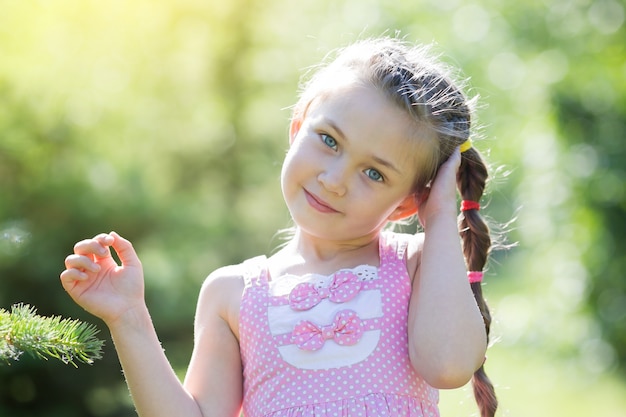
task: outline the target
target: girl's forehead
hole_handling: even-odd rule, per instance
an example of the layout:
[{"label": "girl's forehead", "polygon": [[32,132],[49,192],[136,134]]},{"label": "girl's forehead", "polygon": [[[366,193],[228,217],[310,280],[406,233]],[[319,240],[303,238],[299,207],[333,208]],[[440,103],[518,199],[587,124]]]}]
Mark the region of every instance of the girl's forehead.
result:
[{"label": "girl's forehead", "polygon": [[372,85],[354,77],[351,79],[345,78],[339,82],[333,83],[333,87],[320,92],[311,102],[307,108],[305,118],[315,124],[329,124],[349,141],[360,141],[374,154],[380,154],[386,159],[392,160],[398,165],[412,171],[423,164],[424,160],[432,158],[432,147],[436,142],[436,134],[427,124],[417,120],[405,109],[396,104],[381,91]]},{"label": "girl's forehead", "polygon": [[419,142],[424,140],[433,143],[437,136],[435,129],[426,122],[419,119],[405,108],[399,105],[373,84],[353,76],[339,80],[331,86],[319,91],[317,95],[312,98],[306,107],[304,118],[312,115],[330,117],[334,114],[337,118],[355,115],[360,116],[358,120],[350,119],[340,121],[344,123],[355,122],[371,126],[373,130],[387,130],[393,128],[404,131],[404,135],[409,142]]}]

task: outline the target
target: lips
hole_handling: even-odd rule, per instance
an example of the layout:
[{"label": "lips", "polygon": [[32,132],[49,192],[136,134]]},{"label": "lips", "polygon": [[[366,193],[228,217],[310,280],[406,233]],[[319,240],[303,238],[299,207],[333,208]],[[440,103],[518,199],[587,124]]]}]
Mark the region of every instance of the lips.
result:
[{"label": "lips", "polygon": [[310,206],[316,210],[323,213],[338,213],[338,211],[315,195],[310,193],[306,190],[304,190],[305,197]]}]

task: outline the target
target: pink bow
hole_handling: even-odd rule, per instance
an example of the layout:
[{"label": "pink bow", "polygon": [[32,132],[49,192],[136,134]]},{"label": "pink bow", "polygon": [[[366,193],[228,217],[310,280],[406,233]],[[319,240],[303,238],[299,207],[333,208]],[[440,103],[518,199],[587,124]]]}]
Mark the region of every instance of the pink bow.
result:
[{"label": "pink bow", "polygon": [[361,337],[363,333],[362,323],[356,312],[352,310],[343,310],[337,313],[331,325],[319,327],[310,321],[302,320],[295,327],[292,333],[292,342],[296,344],[300,349],[312,351],[316,351],[323,347],[326,340],[333,339],[338,345],[353,345],[357,343]]},{"label": "pink bow", "polygon": [[331,301],[337,303],[345,302],[355,297],[361,289],[362,282],[356,274],[346,271],[340,271],[334,275],[329,287],[319,288],[310,283],[301,283],[294,287],[289,296],[289,303],[292,309],[297,310],[308,310],[320,303],[322,299],[327,298]]}]

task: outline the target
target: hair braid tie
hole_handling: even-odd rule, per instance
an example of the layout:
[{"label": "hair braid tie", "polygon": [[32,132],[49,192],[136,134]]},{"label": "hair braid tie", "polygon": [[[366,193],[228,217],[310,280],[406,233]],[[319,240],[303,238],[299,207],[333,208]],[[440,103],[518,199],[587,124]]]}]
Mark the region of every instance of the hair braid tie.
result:
[{"label": "hair braid tie", "polygon": [[459,147],[460,152],[463,153],[470,149],[471,148],[473,144],[471,139],[467,139],[466,141],[462,143]]},{"label": "hair braid tie", "polygon": [[462,200],[461,205],[461,211],[475,210],[479,210],[480,209],[480,205],[478,202],[469,200]]},{"label": "hair braid tie", "polygon": [[483,272],[481,271],[468,271],[467,274],[469,282],[469,283],[473,283],[482,282],[483,278]]}]

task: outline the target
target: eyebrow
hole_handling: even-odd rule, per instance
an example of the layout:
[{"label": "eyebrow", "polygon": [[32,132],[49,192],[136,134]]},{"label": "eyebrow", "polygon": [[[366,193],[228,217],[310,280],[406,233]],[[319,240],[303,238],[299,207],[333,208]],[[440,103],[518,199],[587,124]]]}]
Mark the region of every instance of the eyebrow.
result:
[{"label": "eyebrow", "polygon": [[[395,165],[388,161],[379,157],[372,155],[372,159],[379,164],[384,166],[394,171],[399,174],[403,174]],[[334,130],[339,134],[344,141],[349,142],[346,136],[343,132],[337,125],[335,122],[327,118],[324,118],[324,122],[326,123]]]}]

